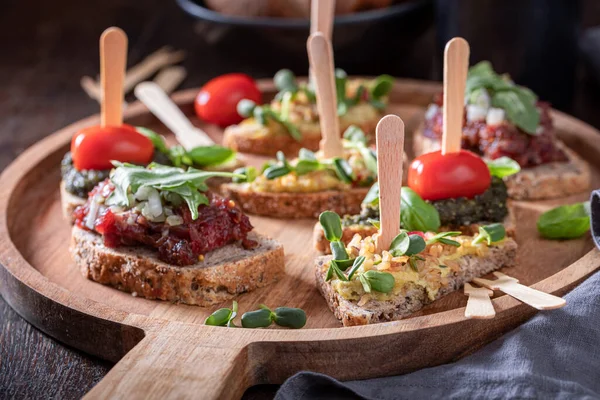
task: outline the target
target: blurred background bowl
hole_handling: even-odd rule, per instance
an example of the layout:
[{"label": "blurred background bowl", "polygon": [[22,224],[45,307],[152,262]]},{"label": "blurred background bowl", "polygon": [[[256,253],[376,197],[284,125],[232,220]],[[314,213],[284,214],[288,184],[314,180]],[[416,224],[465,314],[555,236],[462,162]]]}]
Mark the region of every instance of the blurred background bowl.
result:
[{"label": "blurred background bowl", "polygon": [[[433,0],[410,0],[393,3],[386,7],[337,15],[334,24],[333,41],[336,65],[353,74],[377,74],[386,73],[398,76],[429,77],[432,71],[414,68],[415,63],[402,62],[419,56],[419,40],[434,22]],[[214,8],[215,3],[240,4],[238,0],[175,0],[183,10],[198,21],[196,26],[199,38],[225,52],[234,47],[248,49],[245,56],[252,57],[264,68],[270,69],[274,72],[282,67],[287,67],[299,74],[305,75],[308,67],[306,43],[311,28],[306,7],[297,9],[295,13],[281,7],[275,11],[266,9],[268,1],[260,0],[245,3],[254,7],[230,10],[227,14],[216,11],[207,7],[209,2]],[[266,12],[292,15],[305,14],[305,18],[273,16],[264,16]],[[290,3],[300,3],[294,0]]]}]

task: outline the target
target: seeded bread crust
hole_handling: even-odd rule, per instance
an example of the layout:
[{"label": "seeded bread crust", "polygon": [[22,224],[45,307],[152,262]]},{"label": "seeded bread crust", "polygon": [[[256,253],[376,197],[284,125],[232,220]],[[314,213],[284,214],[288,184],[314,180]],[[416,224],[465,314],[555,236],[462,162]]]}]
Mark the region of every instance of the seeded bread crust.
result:
[{"label": "seeded bread crust", "polygon": [[[558,198],[586,191],[590,188],[591,174],[589,164],[581,158],[558,139],[556,145],[565,152],[569,160],[568,162],[553,162],[529,168],[525,168],[518,173],[504,178],[509,197],[516,200],[538,200]],[[416,156],[441,149],[440,142],[424,136],[423,131],[423,124],[415,132],[413,139],[414,152]]]},{"label": "seeded bread crust", "polygon": [[278,280],[284,273],[284,255],[283,246],[274,240],[251,232],[247,238],[260,242],[256,249],[245,250],[238,244],[229,245],[206,254],[203,262],[183,267],[170,265],[159,260],[156,256],[156,252],[144,247],[123,247],[112,249],[104,246],[101,236],[74,226],[72,232],[70,251],[75,263],[85,278],[131,293],[135,296],[201,306],[207,306],[231,299],[237,295],[268,285]]},{"label": "seeded bread crust", "polygon": [[[352,225],[344,227],[341,241],[346,245],[351,241],[355,234],[359,234],[363,238],[377,233],[377,229],[373,226],[367,225]],[[324,236],[324,232],[319,222],[317,222],[314,227],[313,234],[313,241],[315,249],[318,252],[322,254],[331,254],[329,242]],[[451,227],[440,227],[440,231],[449,231],[453,230],[460,231],[464,234],[469,235],[477,234],[480,226],[485,224],[483,223],[478,223],[467,226]],[[510,214],[509,214],[503,222],[505,227],[507,236],[514,238],[516,236],[515,227]]]},{"label": "seeded bread crust", "polygon": [[381,301],[371,300],[362,306],[358,306],[356,302],[347,300],[340,296],[325,279],[326,273],[325,263],[330,260],[330,256],[318,257],[315,264],[315,274],[317,286],[334,315],[346,326],[364,325],[383,322],[387,322],[406,318],[426,305],[462,287],[466,282],[501,268],[514,266],[516,257],[517,243],[511,239],[507,239],[499,246],[490,247],[486,257],[466,256],[459,260],[460,271],[448,276],[448,283],[440,289],[433,300],[429,298],[425,289],[412,283],[405,285],[402,295],[387,301]]},{"label": "seeded bread crust", "polygon": [[317,218],[324,210],[333,211],[341,215],[359,213],[362,201],[370,188],[358,188],[341,191],[332,190],[310,193],[277,193],[252,191],[239,184],[225,184],[220,187],[223,195],[232,199],[247,213],[285,219]]}]

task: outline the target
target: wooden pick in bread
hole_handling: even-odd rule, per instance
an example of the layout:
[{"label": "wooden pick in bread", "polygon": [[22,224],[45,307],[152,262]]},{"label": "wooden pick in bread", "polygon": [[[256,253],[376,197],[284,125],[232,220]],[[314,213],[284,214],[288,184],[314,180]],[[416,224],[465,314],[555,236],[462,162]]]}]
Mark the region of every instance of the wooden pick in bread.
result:
[{"label": "wooden pick in bread", "polygon": [[466,40],[457,37],[449,41],[446,46],[444,54],[443,113],[443,125],[442,154],[452,153],[460,151],[464,113],[464,97],[469,60],[469,46]]},{"label": "wooden pick in bread", "polygon": [[464,293],[469,297],[465,311],[465,317],[471,319],[489,319],[494,318],[496,314],[490,296],[494,295],[493,291],[486,288],[475,287],[468,283],[464,283]]},{"label": "wooden pick in bread", "polygon": [[126,66],[128,40],[126,35],[120,28],[112,27],[104,31],[100,39],[100,60],[101,64],[100,69],[100,75],[102,92],[101,101],[101,126],[118,126],[122,125],[123,119],[123,90]]},{"label": "wooden pick in bread", "polygon": [[499,272],[493,272],[498,279],[493,281],[476,277],[473,281],[478,284],[494,290],[499,290],[539,310],[548,310],[560,308],[566,305],[566,301],[559,297],[539,291],[529,287],[520,284],[518,280],[514,278]]},{"label": "wooden pick in bread", "polygon": [[[323,34],[331,43],[332,41],[333,22],[335,11],[335,0],[312,0],[311,3],[310,26],[310,32],[311,34],[319,32]],[[309,68],[309,82],[314,84],[315,82],[312,68]]]},{"label": "wooden pick in bread", "polygon": [[157,84],[165,93],[170,94],[184,81],[187,75],[186,69],[182,66],[172,66],[164,69],[159,72],[154,79],[153,82]]},{"label": "wooden pick in bread", "polygon": [[316,93],[322,139],[320,143],[320,148],[323,152],[324,158],[329,158],[340,157],[343,152],[343,147],[339,132],[339,122],[337,112],[337,103],[333,62],[333,55],[330,41],[321,33],[319,32],[310,35],[307,44],[308,51],[311,69],[313,71],[316,83]]},{"label": "wooden pick in bread", "polygon": [[145,104],[153,114],[163,122],[175,135],[179,143],[187,150],[200,146],[209,146],[215,144],[213,140],[203,131],[193,125],[180,109],[156,83],[152,82],[142,82],[136,86],[134,92],[137,98]]},{"label": "wooden pick in bread", "polygon": [[380,120],[376,129],[378,177],[379,187],[380,228],[377,240],[377,251],[388,250],[393,239],[399,234],[400,224],[400,214],[403,160],[404,136],[404,124],[401,118],[395,115],[387,115]]}]

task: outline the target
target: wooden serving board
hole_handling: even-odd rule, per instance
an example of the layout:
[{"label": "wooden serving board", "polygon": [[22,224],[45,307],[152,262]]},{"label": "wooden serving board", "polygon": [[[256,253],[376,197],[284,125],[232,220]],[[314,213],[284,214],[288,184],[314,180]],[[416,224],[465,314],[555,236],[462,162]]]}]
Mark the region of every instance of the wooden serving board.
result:
[{"label": "wooden serving board", "polygon": [[[276,284],[238,297],[241,312],[253,310],[262,302],[272,307],[287,306],[304,308],[308,316],[307,327],[297,330],[272,328],[251,330],[204,326],[203,321],[215,309],[231,306],[229,302],[206,308],[146,300],[84,279],[71,261],[68,251],[70,226],[62,219],[59,202],[60,160],[67,150],[73,133],[83,127],[100,123],[97,115],[74,124],[49,136],[26,151],[4,171],[0,179],[0,278],[0,292],[8,303],[22,316],[38,328],[62,342],[91,354],[117,363],[104,379],[89,393],[89,397],[155,398],[239,398],[248,386],[264,383],[279,383],[298,371],[309,370],[326,373],[342,380],[369,378],[404,373],[458,359],[519,325],[535,313],[534,309],[507,296],[494,298],[497,317],[491,320],[468,320],[463,316],[467,298],[459,291],[438,301],[410,319],[369,326],[342,328],[315,287],[311,235],[315,220],[290,221],[251,217],[256,230],[268,234],[285,245],[286,276]],[[590,236],[570,241],[544,241],[538,237],[534,223],[540,213],[552,206],[587,199],[587,193],[558,201],[512,203],[517,220],[518,266],[504,271],[534,288],[562,296],[600,267],[600,252],[594,248]],[[399,80],[394,87],[388,112],[402,116],[410,134],[423,118],[424,108],[441,86],[433,83]],[[593,186],[600,187],[600,133],[586,124],[559,112],[553,112],[555,122],[564,141],[593,165]],[[127,123],[148,127],[166,135],[166,130],[140,103],[128,107],[125,117]],[[187,90],[173,96],[187,114],[193,116],[192,103],[197,90]],[[222,131],[191,118],[218,142]],[[275,92],[271,82],[264,81],[259,84],[267,97]],[[246,157],[250,163],[261,164],[259,157]]]}]

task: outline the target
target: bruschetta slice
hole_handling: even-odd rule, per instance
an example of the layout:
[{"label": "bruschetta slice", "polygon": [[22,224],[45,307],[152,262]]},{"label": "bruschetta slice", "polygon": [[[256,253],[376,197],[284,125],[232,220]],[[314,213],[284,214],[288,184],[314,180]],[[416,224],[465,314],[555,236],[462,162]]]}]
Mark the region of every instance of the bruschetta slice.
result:
[{"label": "bruschetta slice", "polygon": [[193,168],[183,169],[151,163],[147,168],[130,164],[116,163],[109,178],[96,186],[90,193],[87,202],[76,209],[70,249],[74,261],[84,277],[142,297],[205,306],[229,299],[238,294],[267,285],[277,280],[284,273],[284,258],[283,247],[275,241],[254,232],[249,219],[235,203],[208,190],[206,180],[213,177],[241,176],[228,173],[199,171]]},{"label": "bruschetta slice", "polygon": [[[590,183],[590,169],[587,163],[555,137],[555,129],[548,104],[538,100],[536,95],[529,89],[516,85],[505,75],[497,75],[489,62],[482,62],[470,68],[468,75],[465,96],[467,102],[462,135],[462,147],[491,160],[508,157],[516,161],[521,167],[521,172],[504,178],[510,198],[521,200],[551,199],[566,196],[588,190]],[[425,113],[424,123],[414,134],[414,150],[417,155],[439,150],[441,146],[443,119],[442,107],[443,100],[441,95],[436,97]]]},{"label": "bruschetta slice", "polygon": [[[279,92],[270,104],[258,105],[243,99],[238,106],[239,114],[247,118],[239,124],[227,127],[224,136],[224,145],[240,152],[269,156],[275,156],[278,151],[282,151],[286,156],[294,156],[302,148],[314,151],[318,150],[321,137],[321,130],[316,102],[316,96],[311,86],[304,83],[298,83],[290,70],[280,70],[273,79]],[[358,79],[348,80],[345,72],[337,68],[335,75],[340,134],[353,124],[365,132],[369,141],[387,103],[387,96],[393,85],[393,79],[386,74],[371,80]]]}]

